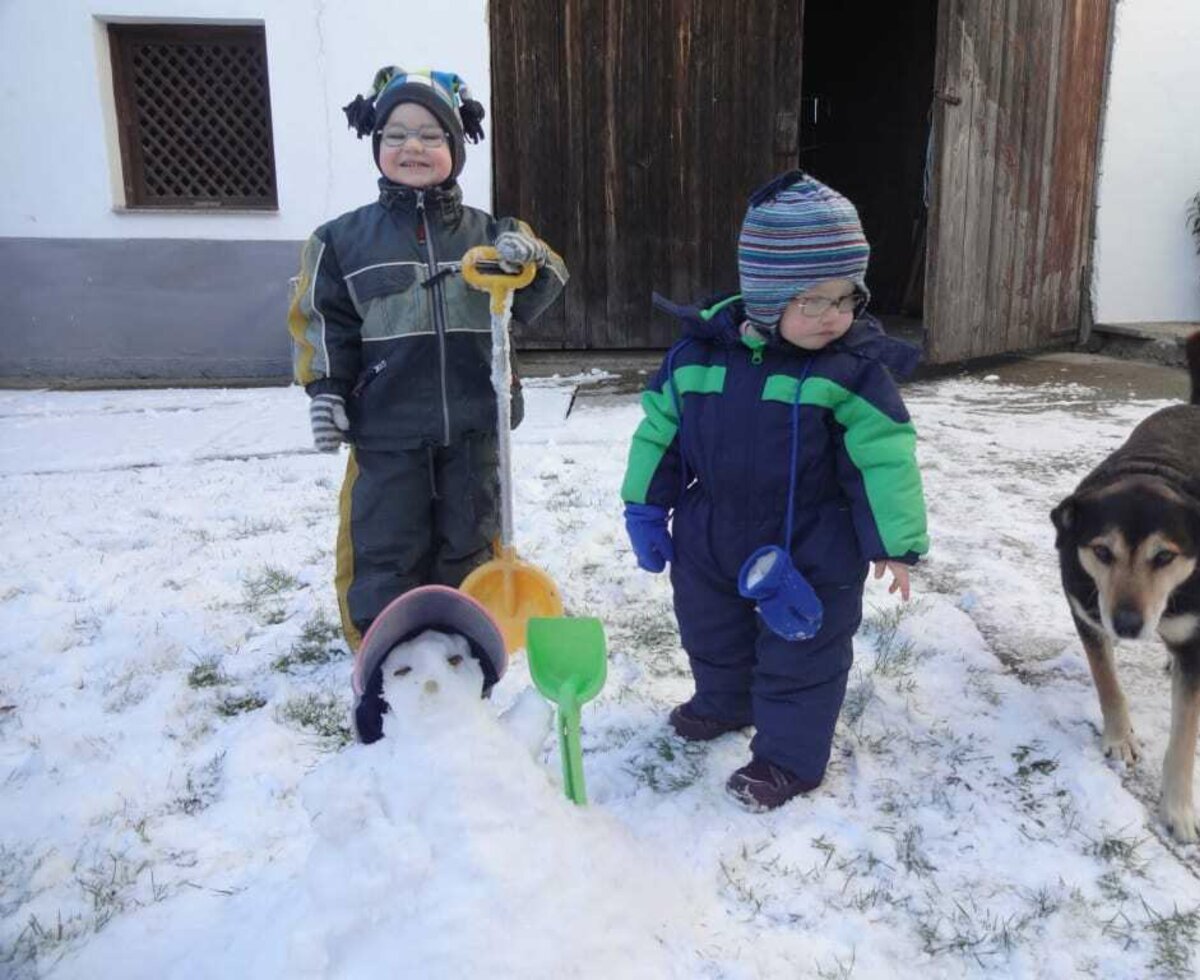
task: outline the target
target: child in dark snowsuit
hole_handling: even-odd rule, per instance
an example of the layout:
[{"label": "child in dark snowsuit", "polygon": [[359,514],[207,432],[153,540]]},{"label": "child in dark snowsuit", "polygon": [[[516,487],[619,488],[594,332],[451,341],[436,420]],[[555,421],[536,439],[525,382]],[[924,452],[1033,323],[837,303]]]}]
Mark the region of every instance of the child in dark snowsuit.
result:
[{"label": "child in dark snowsuit", "polygon": [[[494,244],[507,268],[534,261],[539,267],[534,281],[513,298],[513,318],[528,324],[559,294],[568,276],[563,261],[522,222],[464,206],[456,178],[463,168],[465,139],[482,139],[482,111],[457,75],[439,72],[410,72],[391,67],[377,73],[372,97],[358,97],[344,109],[358,136],[371,135],[375,161],[381,172],[379,200],[318,227],[305,245],[288,323],[294,343],[294,375],[311,397],[310,415],[316,449],[335,453],[344,441],[351,445],[341,497],[335,580],[345,635],[354,650],[374,618],[393,598],[423,583],[455,586],[488,557],[498,526],[496,404],[490,374],[492,343],[488,294],[468,287],[461,274],[461,257],[473,246]],[[514,420],[522,408],[514,395]]]},{"label": "child in dark snowsuit", "polygon": [[696,685],[695,696],[671,712],[670,723],[681,737],[703,741],[753,724],[752,761],[732,774],[727,789],[752,808],[775,808],[823,779],[852,659],[852,638],[860,624],[864,582],[869,562],[894,575],[890,590],[909,598],[908,568],[928,547],[923,493],[915,456],[915,432],[894,380],[915,368],[917,349],[887,337],[864,312],[869,251],[854,205],[825,185],[795,171],[777,179],[753,195],[738,243],[741,293],[689,309],[659,302],[683,321],[684,333],[642,395],[645,416],[634,436],[622,491],[629,535],[640,567],[657,573],[670,561],[675,612]]}]

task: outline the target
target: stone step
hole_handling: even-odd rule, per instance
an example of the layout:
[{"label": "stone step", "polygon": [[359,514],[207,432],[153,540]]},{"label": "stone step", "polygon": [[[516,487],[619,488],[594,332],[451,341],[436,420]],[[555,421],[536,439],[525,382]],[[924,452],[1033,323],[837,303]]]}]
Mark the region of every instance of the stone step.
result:
[{"label": "stone step", "polygon": [[1089,350],[1119,357],[1130,357],[1175,366],[1185,366],[1184,344],[1190,336],[1200,330],[1200,322],[1165,322],[1152,322],[1098,323],[1094,325],[1087,346]]}]

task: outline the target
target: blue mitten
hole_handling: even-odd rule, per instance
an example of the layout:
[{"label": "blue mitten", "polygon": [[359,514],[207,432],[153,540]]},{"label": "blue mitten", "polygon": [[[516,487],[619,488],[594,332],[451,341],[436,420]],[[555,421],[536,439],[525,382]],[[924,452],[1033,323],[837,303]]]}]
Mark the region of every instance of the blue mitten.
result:
[{"label": "blue mitten", "polygon": [[673,545],[668,528],[668,511],[655,505],[627,503],[625,507],[625,520],[627,532],[639,566],[644,570],[654,573],[663,571],[667,562],[674,561]]},{"label": "blue mitten", "polygon": [[743,565],[739,574],[738,588],[741,595],[756,602],[758,611],[767,626],[777,635],[789,641],[808,639],[817,634],[822,625],[823,607],[820,599],[804,577],[795,567],[789,555],[779,546],[765,546],[754,552]]}]

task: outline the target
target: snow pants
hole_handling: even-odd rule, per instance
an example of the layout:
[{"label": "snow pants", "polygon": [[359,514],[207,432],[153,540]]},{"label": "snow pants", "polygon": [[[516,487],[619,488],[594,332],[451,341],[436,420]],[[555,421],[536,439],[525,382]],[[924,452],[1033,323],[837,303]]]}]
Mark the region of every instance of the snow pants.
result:
[{"label": "snow pants", "polygon": [[492,543],[500,531],[497,471],[497,441],[494,434],[472,434],[448,446],[430,446],[396,453],[351,449],[339,502],[340,515],[336,559],[336,584],[343,628],[349,645],[356,650],[368,626],[389,602],[408,590],[424,584],[440,584],[457,587],[470,572],[492,556]]},{"label": "snow pants", "polygon": [[851,584],[812,583],[824,606],[823,626],[810,640],[788,641],[768,630],[752,603],[740,596],[736,577],[743,561],[755,548],[772,540],[764,529],[735,528],[715,514],[710,503],[693,489],[675,512],[673,527],[675,558],[671,570],[675,610],[684,649],[688,655],[696,690],[690,706],[698,716],[755,726],[751,753],[788,770],[814,786],[822,780],[829,759],[836,722],[842,705],[853,655],[852,639],[860,624],[866,563],[855,559],[849,565],[862,571]]}]

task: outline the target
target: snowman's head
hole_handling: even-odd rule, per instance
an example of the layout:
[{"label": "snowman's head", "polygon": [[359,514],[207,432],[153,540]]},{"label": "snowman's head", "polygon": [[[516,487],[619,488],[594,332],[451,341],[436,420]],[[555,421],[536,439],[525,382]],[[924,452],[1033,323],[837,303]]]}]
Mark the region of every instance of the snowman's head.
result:
[{"label": "snowman's head", "polygon": [[482,668],[471,652],[469,641],[460,634],[450,634],[429,630],[410,640],[396,645],[388,654],[381,667],[383,697],[390,704],[413,698],[454,697],[464,693],[477,700],[486,687]]},{"label": "snowman's head", "polygon": [[424,586],[401,596],[382,611],[369,629],[356,656],[353,681],[356,698],[354,721],[360,741],[371,743],[384,735],[383,714],[404,704],[410,711],[434,709],[433,698],[441,704],[461,704],[464,697],[479,701],[480,695],[487,696],[506,668],[507,657],[501,632],[483,606],[459,591],[441,586]]}]

